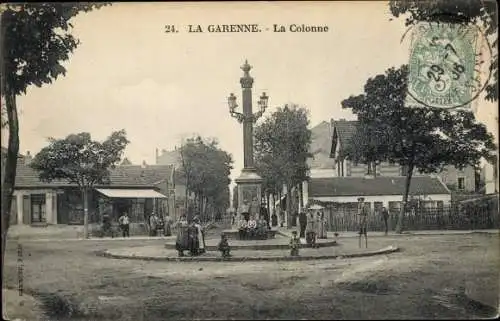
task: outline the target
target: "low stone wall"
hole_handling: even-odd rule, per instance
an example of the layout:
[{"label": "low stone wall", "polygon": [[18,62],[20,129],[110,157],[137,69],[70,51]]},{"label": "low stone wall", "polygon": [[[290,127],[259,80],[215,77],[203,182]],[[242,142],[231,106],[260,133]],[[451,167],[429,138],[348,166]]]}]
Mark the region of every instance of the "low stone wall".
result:
[{"label": "low stone wall", "polygon": [[[233,229],[229,230],[225,230],[222,232],[228,239],[239,240],[240,240],[239,230],[235,229],[236,230]],[[274,239],[278,233],[278,230],[274,229],[272,229],[267,231],[267,239]],[[262,239],[256,236],[252,238],[245,238],[245,240],[249,240],[247,239],[254,240],[260,240]]]}]

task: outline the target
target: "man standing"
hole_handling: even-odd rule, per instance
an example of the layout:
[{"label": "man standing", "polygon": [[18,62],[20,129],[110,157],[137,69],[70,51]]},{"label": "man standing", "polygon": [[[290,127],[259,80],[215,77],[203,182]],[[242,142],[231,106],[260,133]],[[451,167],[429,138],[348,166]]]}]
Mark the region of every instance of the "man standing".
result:
[{"label": "man standing", "polygon": [[127,212],[125,212],[120,216],[119,220],[119,224],[122,231],[122,236],[125,237],[129,237],[129,218]]},{"label": "man standing", "polygon": [[299,237],[301,238],[305,238],[305,233],[307,222],[307,216],[305,212],[304,211],[301,211],[300,215],[299,213],[299,222],[300,230]]},{"label": "man standing", "polygon": [[365,203],[364,204],[364,199],[365,198],[362,197],[358,198],[358,216],[360,232],[359,233],[359,246],[361,249],[361,239],[364,234],[365,237],[365,246],[367,249],[367,225],[368,209]]},{"label": "man standing", "polygon": [[154,212],[153,212],[151,216],[150,217],[150,236],[156,236],[157,234],[157,232],[158,218]]},{"label": "man standing", "polygon": [[383,207],[382,210],[381,215],[382,213],[382,218],[384,222],[385,230],[385,235],[389,234],[388,233],[388,222],[389,214],[387,209],[385,208],[387,207]]},{"label": "man standing", "polygon": [[306,243],[311,247],[316,247],[316,216],[315,216],[313,211],[312,210],[308,216],[307,216],[306,237]]}]

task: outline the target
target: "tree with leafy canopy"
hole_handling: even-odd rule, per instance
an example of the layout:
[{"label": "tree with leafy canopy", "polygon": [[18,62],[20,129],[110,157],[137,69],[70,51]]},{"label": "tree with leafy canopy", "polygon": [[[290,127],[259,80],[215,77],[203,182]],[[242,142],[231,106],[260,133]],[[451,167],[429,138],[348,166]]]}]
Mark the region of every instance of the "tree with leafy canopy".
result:
[{"label": "tree with leafy canopy", "polygon": [[50,144],[42,149],[34,158],[30,163],[30,167],[39,172],[39,180],[49,182],[55,180],[64,180],[70,183],[77,185],[82,194],[82,198],[84,213],[84,237],[88,238],[88,194],[94,186],[109,183],[110,168],[111,170],[120,160],[124,150],[129,142],[126,137],[125,130],[113,132],[103,143],[91,139],[91,135],[87,133],[72,134],[63,139],[59,139],[49,138]]},{"label": "tree with leafy canopy", "polygon": [[490,82],[486,87],[486,99],[492,101],[498,101],[498,11],[496,1],[490,0],[479,1],[461,0],[435,0],[431,1],[409,0],[391,0],[389,4],[392,15],[397,18],[401,16],[406,16],[405,25],[410,26],[422,21],[425,22],[435,22],[452,23],[464,25],[476,24],[483,28],[485,36],[489,39],[493,53],[491,67],[492,74]]},{"label": "tree with leafy canopy", "polygon": [[69,54],[78,46],[79,42],[70,32],[72,26],[69,20],[81,12],[87,12],[110,3],[80,3],[39,3],[1,4],[0,9],[0,95],[4,103],[1,107],[2,127],[8,126],[8,149],[5,166],[5,174],[2,178],[1,190],[2,196],[1,208],[2,224],[2,266],[3,266],[7,232],[10,223],[9,219],[17,165],[17,157],[19,150],[19,128],[16,101],[16,96],[26,93],[28,86],[33,85],[40,87],[44,84],[49,84],[60,75],[65,75],[66,69],[60,64],[69,58]]},{"label": "tree with leafy canopy", "polygon": [[[230,201],[230,196],[228,187],[230,183],[229,177],[233,161],[231,155],[219,148],[217,140],[211,139],[205,139],[200,136],[196,136],[185,140],[180,148],[180,156],[182,165],[186,178],[186,203],[188,190],[195,194],[195,205],[199,214],[204,217],[208,209],[214,214],[219,213],[228,208]],[[188,208],[188,202],[185,207]]]},{"label": "tree with leafy canopy", "polygon": [[[279,192],[283,186],[286,186],[287,195],[286,202],[286,208],[288,215],[288,226],[290,227],[292,223],[292,188],[300,185],[309,178],[309,168],[307,163],[307,159],[312,156],[309,152],[309,147],[311,143],[311,131],[308,127],[309,123],[308,111],[295,105],[289,106],[285,104],[284,108],[280,108],[268,117],[260,124],[255,128],[255,149],[257,157],[257,164],[265,184],[264,187],[270,191],[274,188],[277,188]],[[263,162],[268,162],[268,165],[263,165]]]},{"label": "tree with leafy canopy", "polygon": [[387,151],[387,141],[386,132],[382,132],[374,125],[365,121],[361,121],[356,124],[356,130],[348,145],[343,149],[340,156],[350,160],[356,164],[367,164],[368,168],[366,174],[376,176],[376,167],[382,161],[380,155],[385,155]]},{"label": "tree with leafy canopy", "polygon": [[[477,166],[482,157],[490,157],[495,149],[493,138],[484,125],[476,121],[471,111],[459,109],[455,110],[421,107],[405,106],[405,101],[407,90],[407,83],[408,67],[405,65],[398,69],[390,68],[385,73],[368,79],[364,87],[364,93],[357,96],[352,96],[342,102],[342,107],[350,109],[357,115],[360,126],[371,126],[363,133],[369,133],[374,130],[378,133],[385,133],[375,140],[370,137],[365,137],[365,141],[376,142],[381,146],[368,151],[358,150],[358,154],[367,153],[371,160],[395,162],[407,169],[405,188],[403,194],[403,202],[396,229],[397,233],[402,231],[404,214],[407,208],[408,198],[412,176],[415,170],[426,174],[439,172],[446,165],[452,165],[458,168],[463,168],[468,165]],[[367,144],[356,144],[360,149]]]},{"label": "tree with leafy canopy", "polygon": [[272,156],[272,152],[268,153],[260,149],[260,145],[256,143],[255,150],[255,167],[259,175],[262,179],[262,195],[266,198],[267,210],[269,214],[271,210],[270,205],[270,199],[271,195],[276,195],[283,185],[285,180],[280,175],[280,164],[278,163],[278,159]]}]

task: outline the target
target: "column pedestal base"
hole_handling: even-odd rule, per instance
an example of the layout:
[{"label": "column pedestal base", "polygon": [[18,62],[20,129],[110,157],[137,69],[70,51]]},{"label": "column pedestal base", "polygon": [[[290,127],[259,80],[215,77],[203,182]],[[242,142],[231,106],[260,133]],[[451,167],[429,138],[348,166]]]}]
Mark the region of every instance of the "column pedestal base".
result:
[{"label": "column pedestal base", "polygon": [[262,179],[257,173],[255,169],[251,168],[244,168],[241,173],[241,174],[235,181],[237,185],[238,197],[238,207],[237,212],[239,219],[243,215],[247,219],[253,215],[256,220],[260,214],[261,202],[261,187]]}]

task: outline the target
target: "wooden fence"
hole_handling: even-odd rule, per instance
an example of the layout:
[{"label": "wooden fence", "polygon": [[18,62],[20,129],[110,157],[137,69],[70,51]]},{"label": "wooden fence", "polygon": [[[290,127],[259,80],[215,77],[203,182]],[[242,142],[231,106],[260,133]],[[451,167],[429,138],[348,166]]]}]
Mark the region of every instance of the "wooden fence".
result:
[{"label": "wooden fence", "polygon": [[[464,230],[487,229],[495,229],[500,228],[500,221],[498,207],[498,201],[488,202],[489,203],[464,205],[462,204],[454,204],[441,208],[424,208],[418,209],[405,213],[403,223],[403,230]],[[325,214],[328,220],[328,231],[359,231],[357,209],[351,209],[339,211],[332,207],[325,207]],[[385,227],[383,219],[381,214],[372,213],[368,218],[368,231],[384,231]],[[395,229],[397,223],[399,211],[391,211],[389,214],[388,226],[390,231]]]}]

